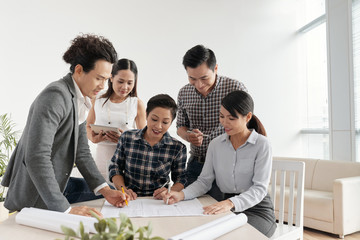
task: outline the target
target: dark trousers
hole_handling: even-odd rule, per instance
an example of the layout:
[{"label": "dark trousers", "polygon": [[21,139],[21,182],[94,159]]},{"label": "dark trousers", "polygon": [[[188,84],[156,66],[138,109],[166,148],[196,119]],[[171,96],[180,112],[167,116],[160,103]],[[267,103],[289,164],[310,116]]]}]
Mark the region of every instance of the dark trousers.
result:
[{"label": "dark trousers", "polygon": [[[204,164],[205,158],[201,159],[203,161],[199,161],[200,158],[197,158],[197,159],[192,156],[190,156],[187,167],[187,183],[185,187],[196,181],[202,170]],[[207,194],[208,194],[218,201],[221,201],[223,197],[223,194],[218,187],[216,183],[216,181],[215,180],[212,184],[212,188],[210,190]]]},{"label": "dark trousers", "polygon": [[64,195],[67,199],[70,204],[80,202],[93,200],[98,199],[104,197],[101,195],[95,195],[94,193],[89,187],[84,178],[78,178],[70,177],[68,183],[64,192]]},{"label": "dark trousers", "polygon": [[[273,204],[271,199],[269,195],[267,195],[261,202],[254,206],[242,212],[243,213],[248,217],[248,223],[266,236],[270,238],[274,233],[277,227],[276,222],[276,218],[274,212]],[[234,196],[239,194],[224,194],[224,200]]]}]

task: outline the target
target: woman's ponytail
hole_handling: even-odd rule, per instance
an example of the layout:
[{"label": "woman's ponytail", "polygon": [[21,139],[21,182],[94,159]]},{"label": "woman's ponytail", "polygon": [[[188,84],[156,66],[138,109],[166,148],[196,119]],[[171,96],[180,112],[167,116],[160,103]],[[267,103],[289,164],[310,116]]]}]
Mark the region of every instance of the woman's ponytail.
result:
[{"label": "woman's ponytail", "polygon": [[253,114],[251,119],[250,120],[247,124],[248,129],[253,129],[258,133],[264,136],[267,136],[266,131],[263,125],[259,119]]}]

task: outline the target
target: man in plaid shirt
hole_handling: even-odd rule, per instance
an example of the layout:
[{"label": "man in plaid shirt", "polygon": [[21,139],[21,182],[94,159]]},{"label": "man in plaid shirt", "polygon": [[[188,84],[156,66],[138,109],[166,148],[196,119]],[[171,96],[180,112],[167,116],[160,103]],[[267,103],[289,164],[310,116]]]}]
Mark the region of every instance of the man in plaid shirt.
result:
[{"label": "man in plaid shirt", "polygon": [[[177,130],[178,135],[190,143],[190,156],[187,167],[187,183],[188,185],[195,181],[200,174],[204,163],[207,149],[211,140],[224,133],[224,128],[220,125],[219,116],[221,101],[227,94],[235,90],[239,90],[248,91],[242,82],[225,77],[217,75],[218,66],[216,62],[216,57],[212,50],[201,45],[197,45],[186,52],[183,58],[183,64],[188,75],[189,83],[180,89],[178,96],[178,107]],[[215,183],[209,193],[216,199],[221,197]]]}]

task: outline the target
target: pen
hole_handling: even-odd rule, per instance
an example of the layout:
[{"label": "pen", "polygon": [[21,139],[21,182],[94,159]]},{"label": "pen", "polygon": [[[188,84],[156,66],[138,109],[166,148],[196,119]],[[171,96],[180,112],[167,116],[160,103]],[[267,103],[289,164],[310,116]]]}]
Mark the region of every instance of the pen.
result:
[{"label": "pen", "polygon": [[[123,185],[122,187],[121,185],[122,193],[126,193],[124,191]],[[128,203],[126,199],[125,198],[125,202],[128,207]]]},{"label": "pen", "polygon": [[[202,134],[203,137],[209,137],[211,135],[206,134]],[[192,130],[187,130],[188,133],[196,133],[191,131]]]},{"label": "pen", "polygon": [[167,181],[159,188],[161,188],[165,187],[166,183],[167,185],[169,181]]},{"label": "pen", "polygon": [[[173,184],[170,182],[168,186],[168,193],[170,193],[171,189],[171,188]],[[166,204],[168,204],[169,198],[167,198]]]}]

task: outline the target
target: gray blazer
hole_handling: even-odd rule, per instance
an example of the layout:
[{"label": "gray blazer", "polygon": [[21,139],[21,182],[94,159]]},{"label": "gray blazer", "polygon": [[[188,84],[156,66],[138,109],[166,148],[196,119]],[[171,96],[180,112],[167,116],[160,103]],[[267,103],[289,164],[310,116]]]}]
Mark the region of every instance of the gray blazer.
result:
[{"label": "gray blazer", "polygon": [[86,123],[78,124],[78,115],[76,94],[74,84],[70,73],[63,78],[50,84],[39,94],[31,106],[26,125],[20,140],[11,157],[7,168],[3,178],[2,185],[9,187],[5,202],[5,207],[12,211],[20,210],[24,207],[34,207],[58,211],[65,211],[71,206],[63,194],[75,162],[79,170],[91,189],[94,189],[106,181],[99,172],[91,155],[89,148],[86,132]]}]

